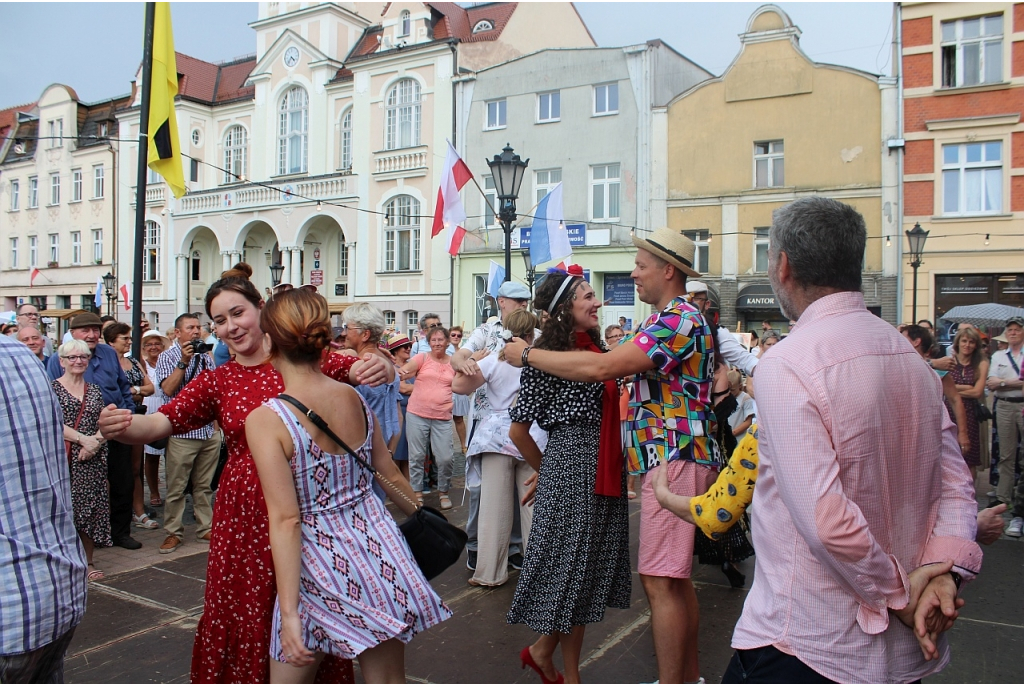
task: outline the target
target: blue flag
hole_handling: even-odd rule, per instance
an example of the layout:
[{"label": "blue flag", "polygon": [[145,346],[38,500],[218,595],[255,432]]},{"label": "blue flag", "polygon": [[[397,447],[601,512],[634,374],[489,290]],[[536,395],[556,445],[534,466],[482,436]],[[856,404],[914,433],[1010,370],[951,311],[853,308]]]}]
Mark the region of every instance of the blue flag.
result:
[{"label": "blue flag", "polygon": [[498,296],[498,292],[505,279],[505,267],[492,260],[489,262],[488,283],[488,294],[496,300]]},{"label": "blue flag", "polygon": [[532,264],[536,266],[555,260],[560,260],[572,255],[568,234],[564,225],[563,198],[563,187],[561,181],[541,200],[535,211],[531,234],[530,255]]}]

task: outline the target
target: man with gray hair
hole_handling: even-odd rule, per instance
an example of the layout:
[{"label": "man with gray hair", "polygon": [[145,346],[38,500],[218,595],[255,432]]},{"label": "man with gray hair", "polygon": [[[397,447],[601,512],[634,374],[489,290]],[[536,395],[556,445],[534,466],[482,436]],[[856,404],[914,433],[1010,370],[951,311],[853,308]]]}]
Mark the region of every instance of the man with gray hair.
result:
[{"label": "man with gray hair", "polygon": [[36,327],[32,325],[20,326],[16,337],[18,341],[26,345],[41,362],[46,363],[46,357],[44,354],[44,337]]},{"label": "man with gray hair", "polygon": [[949,662],[949,649],[942,632],[953,625],[958,587],[981,570],[982,553],[975,541],[977,510],[970,475],[959,451],[955,427],[943,407],[938,378],[896,329],[867,311],[861,291],[861,267],[866,239],[865,221],[854,208],[827,198],[810,196],[775,210],[770,234],[768,275],[784,315],[797,321],[786,340],[765,352],[757,365],[760,475],[754,494],[753,540],[756,552],[756,575],[731,641],[736,651],[722,682],[913,682],[939,671]]},{"label": "man with gray hair", "polygon": [[20,329],[29,326],[35,327],[41,336],[43,344],[43,358],[47,358],[53,354],[54,349],[52,340],[42,332],[40,325],[40,316],[38,308],[33,303],[25,302],[18,306],[16,312],[16,320]]},{"label": "man with gray hair", "polygon": [[[426,353],[430,353],[430,347],[428,339],[428,334],[430,329],[441,326],[442,324],[439,314],[429,313],[421,316],[418,323],[421,338],[415,342],[410,354],[411,357],[421,352]],[[451,354],[453,350],[449,348],[448,352]]]}]

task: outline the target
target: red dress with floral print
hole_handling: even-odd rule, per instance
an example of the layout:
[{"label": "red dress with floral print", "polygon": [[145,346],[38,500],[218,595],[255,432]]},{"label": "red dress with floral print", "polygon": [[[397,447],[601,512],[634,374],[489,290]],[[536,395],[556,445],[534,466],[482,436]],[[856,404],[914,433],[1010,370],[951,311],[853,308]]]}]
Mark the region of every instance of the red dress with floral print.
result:
[{"label": "red dress with floral print", "polygon": [[[280,374],[269,363],[244,367],[233,360],[212,371],[203,372],[159,410],[168,417],[176,435],[218,420],[225,433],[228,447],[228,459],[221,478],[215,502],[203,613],[198,624],[191,666],[191,683],[264,683],[269,681],[269,655],[276,586],[269,536],[268,514],[257,470],[246,440],[245,420],[249,413],[284,390]],[[318,682],[354,683],[352,662],[327,656],[318,673]],[[330,354],[322,362],[323,373],[345,383],[355,357]]]}]

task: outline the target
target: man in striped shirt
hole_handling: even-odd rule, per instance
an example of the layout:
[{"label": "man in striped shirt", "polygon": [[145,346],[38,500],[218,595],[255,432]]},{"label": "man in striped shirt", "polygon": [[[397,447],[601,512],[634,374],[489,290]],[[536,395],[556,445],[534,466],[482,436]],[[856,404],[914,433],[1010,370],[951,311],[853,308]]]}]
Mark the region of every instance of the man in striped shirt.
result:
[{"label": "man in striped shirt", "polygon": [[[191,478],[194,512],[197,525],[196,536],[198,541],[209,542],[212,521],[211,486],[220,453],[221,438],[211,423],[199,429],[170,437],[166,451],[167,495],[165,502],[164,528],[167,535],[159,550],[163,554],[171,553],[183,544],[184,532],[183,518],[186,488]],[[207,353],[194,354],[192,344],[201,341],[202,330],[197,316],[190,313],[179,315],[175,321],[176,339],[172,347],[161,353],[157,363],[156,376],[162,392],[169,398],[173,398],[191,381],[204,371],[214,369],[215,365],[211,355]]]},{"label": "man in striped shirt", "polygon": [[[822,197],[809,197],[776,210],[770,234],[769,277],[784,314],[798,320],[790,335],[763,355],[757,367],[760,467],[753,500],[752,535],[756,552],[755,578],[733,636],[734,655],[722,682],[914,682],[941,670],[949,661],[949,647],[941,633],[953,624],[958,586],[980,572],[982,553],[975,541],[977,510],[970,474],[961,455],[954,426],[942,404],[939,380],[896,329],[867,311],[861,291],[861,267],[866,241],[865,221],[852,207]],[[943,602],[950,612],[942,615],[931,608]],[[925,630],[916,635],[910,626],[917,620]]]},{"label": "man in striped shirt", "polygon": [[76,627],[83,617],[86,606],[86,558],[73,522],[68,464],[63,439],[63,415],[43,367],[27,347],[5,336],[0,337],[0,390],[3,400],[0,416],[0,502],[0,682],[63,682],[63,657]]}]

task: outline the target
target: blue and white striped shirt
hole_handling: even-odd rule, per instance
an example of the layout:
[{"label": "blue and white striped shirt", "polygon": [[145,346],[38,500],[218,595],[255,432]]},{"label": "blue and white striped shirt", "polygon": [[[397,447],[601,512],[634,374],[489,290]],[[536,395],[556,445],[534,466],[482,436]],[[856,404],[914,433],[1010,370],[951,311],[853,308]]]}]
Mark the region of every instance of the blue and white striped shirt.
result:
[{"label": "blue and white striped shirt", "polygon": [[82,621],[86,606],[87,568],[85,554],[73,522],[69,472],[63,437],[63,415],[44,368],[27,347],[6,336],[0,336],[0,463],[0,655],[13,655],[35,650],[54,641]]},{"label": "blue and white striped shirt", "polygon": [[[182,348],[176,340],[173,345],[159,356],[156,369],[156,376],[158,380],[158,386],[171,375],[182,358]],[[184,379],[176,392],[165,396],[168,400],[176,396],[190,381],[199,376],[202,371],[215,369],[215,364],[208,353],[194,355],[186,368]],[[174,435],[171,437],[202,440],[207,440],[213,436],[213,424],[211,423],[200,428],[184,433]]]}]

